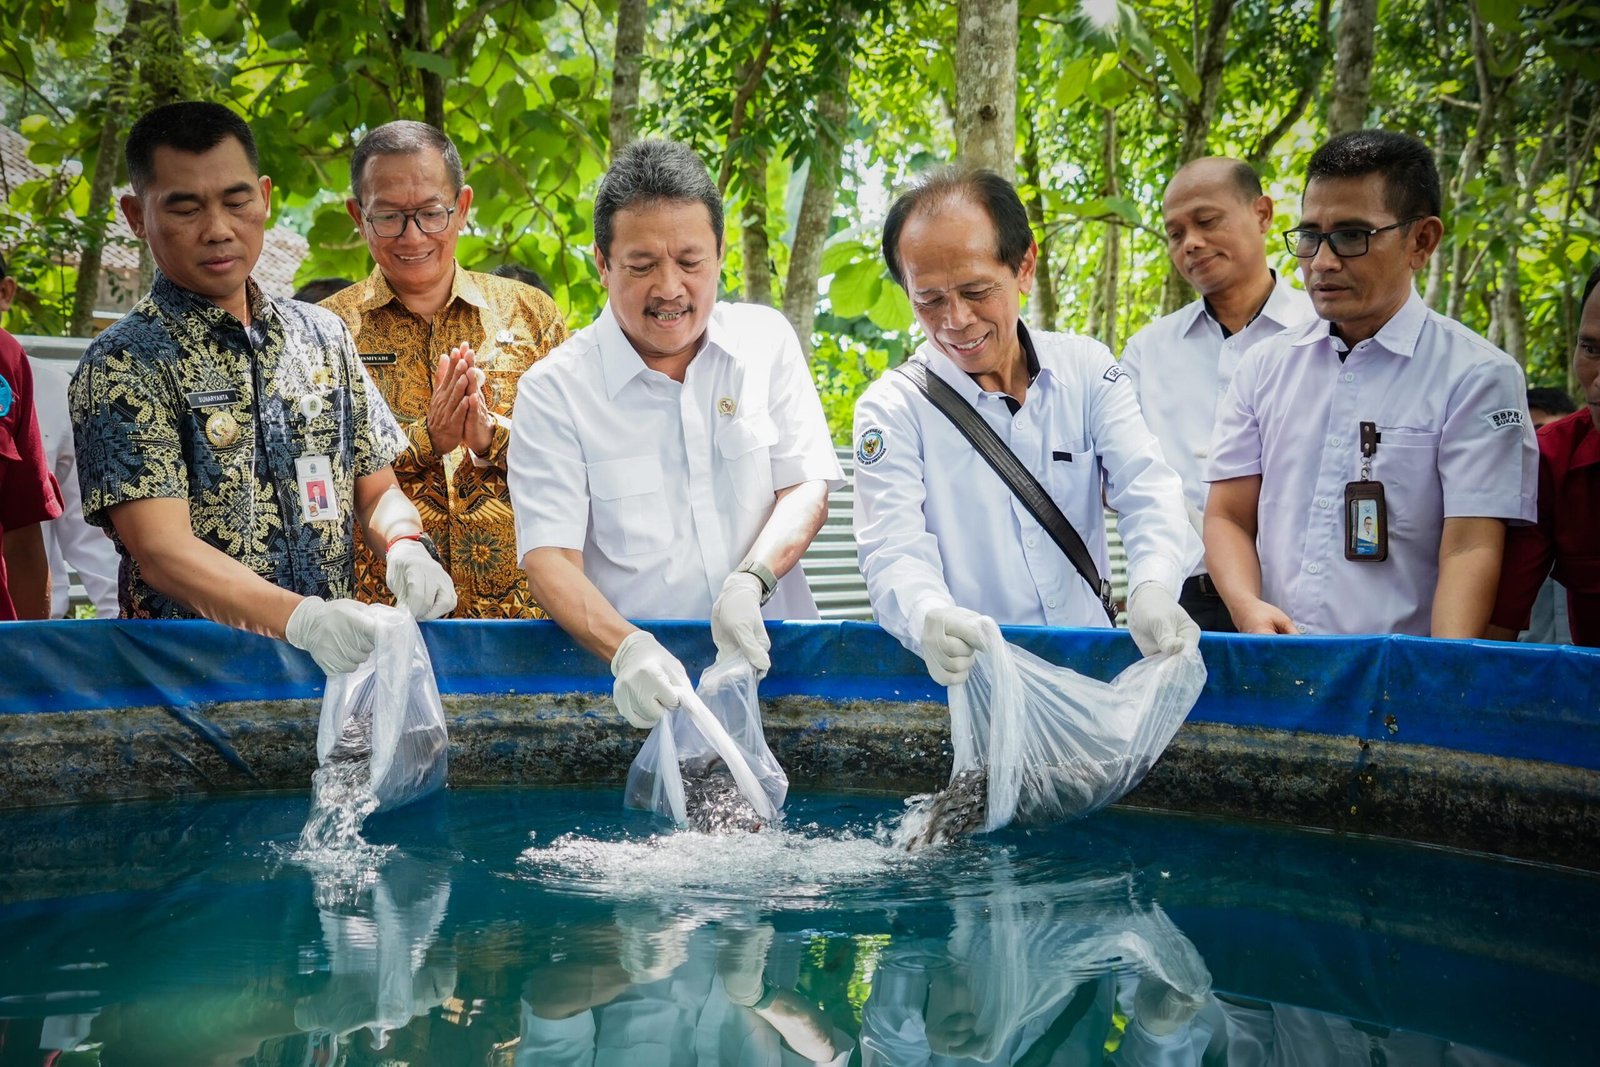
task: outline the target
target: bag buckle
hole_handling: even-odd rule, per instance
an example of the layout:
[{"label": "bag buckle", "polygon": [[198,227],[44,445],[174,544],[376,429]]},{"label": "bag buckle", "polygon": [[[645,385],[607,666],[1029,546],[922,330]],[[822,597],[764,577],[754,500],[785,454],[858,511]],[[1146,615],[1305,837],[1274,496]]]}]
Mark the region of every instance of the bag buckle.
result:
[{"label": "bag buckle", "polygon": [[1100,585],[1100,600],[1112,625],[1115,626],[1118,612],[1114,600],[1112,585],[1108,580],[1102,578]]}]

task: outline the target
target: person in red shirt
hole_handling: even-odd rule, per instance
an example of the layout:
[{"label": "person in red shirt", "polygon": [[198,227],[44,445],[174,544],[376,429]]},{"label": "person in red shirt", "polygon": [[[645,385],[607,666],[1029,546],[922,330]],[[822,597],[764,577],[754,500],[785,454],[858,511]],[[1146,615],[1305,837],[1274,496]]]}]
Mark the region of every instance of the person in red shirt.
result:
[{"label": "person in red shirt", "polygon": [[1584,407],[1539,429],[1540,471],[1537,525],[1508,528],[1501,578],[1488,636],[1498,640],[1515,640],[1519,631],[1528,626],[1531,608],[1544,577],[1551,574],[1567,589],[1569,622],[1575,644],[1600,648],[1600,290],[1600,266],[1588,276],[1583,293],[1573,371],[1583,393]]},{"label": "person in red shirt", "polygon": [[[39,523],[57,518],[63,512],[60,491],[46,461],[34,409],[31,370],[21,346],[9,333],[0,329],[0,621],[49,618],[50,609],[49,567]],[[0,299],[8,306],[16,283],[6,275],[4,260],[0,258]]]}]

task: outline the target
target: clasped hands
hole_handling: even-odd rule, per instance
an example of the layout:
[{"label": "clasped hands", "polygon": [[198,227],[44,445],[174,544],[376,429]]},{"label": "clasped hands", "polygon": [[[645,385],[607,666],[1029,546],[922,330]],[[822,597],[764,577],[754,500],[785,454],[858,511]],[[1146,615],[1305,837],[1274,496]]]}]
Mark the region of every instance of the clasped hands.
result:
[{"label": "clasped hands", "polygon": [[433,376],[433,390],[427,412],[427,429],[434,452],[439,455],[447,454],[463,443],[476,455],[484,456],[492,445],[495,420],[483,393],[485,372],[475,366],[475,351],[465,343],[439,357]]}]

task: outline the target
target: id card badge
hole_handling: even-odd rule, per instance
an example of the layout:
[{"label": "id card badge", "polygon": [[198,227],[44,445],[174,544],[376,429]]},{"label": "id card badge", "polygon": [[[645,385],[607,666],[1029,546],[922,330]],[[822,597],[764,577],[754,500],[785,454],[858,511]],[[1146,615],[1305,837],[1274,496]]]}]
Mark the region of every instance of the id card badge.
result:
[{"label": "id card badge", "polygon": [[297,488],[304,522],[329,522],[338,520],[339,508],[332,476],[330,456],[325,455],[300,457],[296,459]]},{"label": "id card badge", "polygon": [[1386,560],[1388,543],[1386,508],[1383,483],[1377,481],[1355,481],[1345,486],[1345,558],[1350,561],[1367,562],[1381,562]]}]

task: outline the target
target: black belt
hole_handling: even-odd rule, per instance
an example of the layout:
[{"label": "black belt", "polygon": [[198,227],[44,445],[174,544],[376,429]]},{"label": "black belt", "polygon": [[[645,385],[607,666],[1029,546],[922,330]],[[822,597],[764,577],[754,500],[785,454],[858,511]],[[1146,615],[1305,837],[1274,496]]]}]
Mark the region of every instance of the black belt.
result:
[{"label": "black belt", "polygon": [[1185,581],[1181,591],[1181,595],[1190,596],[1220,597],[1220,592],[1208,574],[1203,573],[1192,576]]}]

